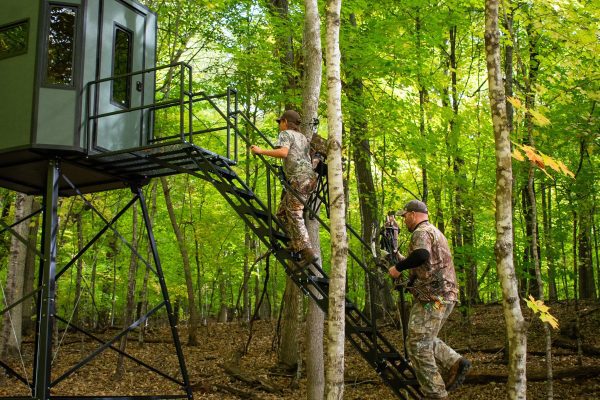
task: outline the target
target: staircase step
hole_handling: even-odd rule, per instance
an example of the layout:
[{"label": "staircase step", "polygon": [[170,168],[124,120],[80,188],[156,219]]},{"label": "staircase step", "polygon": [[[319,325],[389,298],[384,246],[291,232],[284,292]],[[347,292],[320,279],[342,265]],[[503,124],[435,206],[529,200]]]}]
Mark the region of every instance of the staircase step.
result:
[{"label": "staircase step", "polygon": [[251,191],[233,185],[226,182],[213,181],[214,186],[223,191],[237,196],[243,198],[247,200],[255,199],[256,198],[255,194]]},{"label": "staircase step", "polygon": [[249,209],[243,212],[248,215],[253,215],[263,220],[264,221],[268,221],[269,217],[270,216],[268,212],[262,210],[249,208]]},{"label": "staircase step", "polygon": [[219,175],[225,178],[230,181],[237,178],[237,174],[233,171],[226,168],[219,167],[215,165],[214,168]]},{"label": "staircase step", "polygon": [[404,361],[404,357],[400,354],[397,352],[388,352],[384,353],[379,353],[379,356],[386,360],[390,360],[392,361],[396,360],[400,360]]},{"label": "staircase step", "polygon": [[254,199],[256,198],[255,194],[251,191],[247,190],[246,189],[234,186],[230,186],[230,188],[229,192],[237,194],[239,196],[248,200]]},{"label": "staircase step", "polygon": [[348,328],[350,330],[350,334],[351,333],[372,334],[378,332],[372,328],[374,327],[356,326],[352,326]]},{"label": "staircase step", "polygon": [[321,287],[325,288],[326,286],[328,289],[329,285],[329,278],[323,277],[314,276],[310,276],[309,279],[314,284]]}]

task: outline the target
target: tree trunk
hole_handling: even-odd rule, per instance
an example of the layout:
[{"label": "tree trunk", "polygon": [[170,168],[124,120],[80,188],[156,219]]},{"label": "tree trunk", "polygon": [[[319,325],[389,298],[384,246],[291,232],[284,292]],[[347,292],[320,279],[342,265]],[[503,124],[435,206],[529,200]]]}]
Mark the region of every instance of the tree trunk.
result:
[{"label": "tree trunk", "polygon": [[[81,257],[77,260],[76,267],[76,280],[75,285],[74,304],[74,308],[72,316],[72,320],[75,325],[78,325],[79,319],[79,306],[80,302],[82,285],[83,263],[83,258]],[[77,233],[77,238],[78,252],[82,250],[84,246],[83,227],[82,212],[78,212],[75,216]]]},{"label": "tree trunk", "polygon": [[[577,243],[578,253],[579,299],[596,299],[597,297],[594,275],[592,249],[592,217],[594,209],[593,200],[593,191],[594,185],[589,183],[596,182],[596,175],[592,160],[588,150],[589,144],[587,136],[580,137],[580,156],[578,168],[575,174],[575,179],[574,192],[579,219],[578,227],[579,231]],[[595,103],[593,104],[588,123],[593,124],[590,119],[594,113]],[[590,124],[590,133],[592,128]]]},{"label": "tree trunk", "polygon": [[[415,25],[417,61],[416,63],[419,94],[419,131],[423,140],[426,141],[425,118],[425,105],[427,101],[428,95],[427,91],[423,83],[423,72],[422,68],[423,64],[422,59],[422,47],[421,38],[422,22],[420,8],[416,8],[416,12]],[[419,153],[421,158],[422,182],[423,188],[422,201],[427,203],[429,191],[428,181],[427,158],[427,151],[423,151]]]},{"label": "tree trunk", "polygon": [[[305,69],[304,73],[302,110],[304,118],[303,133],[312,140],[312,125],[307,124],[318,118],[318,109],[320,93],[322,70],[322,58],[320,30],[320,19],[317,0],[304,0],[305,12],[303,43]],[[307,400],[323,400],[325,378],[324,376],[323,337],[324,314],[314,301],[309,301],[306,323],[306,364],[307,386]],[[320,224],[315,218],[304,218],[311,242],[311,246],[319,255],[319,259],[322,260],[319,232]]]},{"label": "tree trunk", "polygon": [[[298,337],[298,317],[296,313],[301,310],[301,304],[300,302],[302,298],[300,289],[294,284],[292,280],[286,277],[286,286],[285,290],[286,296],[283,303],[283,328],[279,353],[279,363],[291,367],[296,365],[298,361],[298,345],[297,341]],[[296,94],[297,85],[296,78],[292,71],[296,70],[293,45],[293,37],[289,34],[278,34],[276,38],[277,45],[283,78],[283,96],[286,109],[294,109],[298,106],[292,101]],[[289,0],[269,0],[272,14],[277,17],[277,24],[281,24],[280,28],[291,23],[289,20]],[[292,32],[292,29],[280,29],[279,32]],[[296,343],[287,343],[288,340]],[[294,358],[293,362],[290,360]]]},{"label": "tree trunk", "polygon": [[[130,324],[134,322],[134,309],[135,301],[136,279],[138,260],[136,253],[138,249],[138,226],[137,203],[132,206],[132,238],[131,242],[132,250],[130,258],[130,262],[128,276],[128,288],[126,298],[126,306],[123,319],[123,329],[127,328]],[[123,376],[125,372],[124,365],[124,357],[122,353],[120,353],[117,360],[117,364],[114,376],[115,380],[120,380]],[[128,334],[121,337],[119,348],[121,352],[125,352],[126,350]]]},{"label": "tree trunk", "polygon": [[[295,108],[295,104],[290,100],[297,96],[295,92],[298,86],[296,76],[291,71],[297,70],[295,63],[295,59],[293,45],[293,36],[284,34],[276,36],[277,47],[276,51],[279,52],[279,59],[281,64],[283,75],[283,90],[285,101],[285,109],[291,109]],[[292,23],[289,20],[289,0],[269,0],[271,7],[272,14],[280,20],[277,22],[283,26],[278,27],[280,32],[291,32],[292,30],[284,26]]]},{"label": "tree trunk", "polygon": [[166,178],[162,177],[160,179],[168,212],[173,229],[176,236],[182,258],[184,272],[186,284],[190,319],[188,331],[188,345],[195,346],[198,344],[197,338],[198,316],[198,312],[196,307],[193,286],[193,280],[192,276],[189,256],[186,244],[182,233],[177,222],[170,194],[170,190]]},{"label": "tree trunk", "polygon": [[225,277],[223,271],[222,266],[218,268],[217,275],[219,290],[219,298],[220,302],[218,320],[219,323],[226,323],[229,317],[228,313],[229,309],[228,310],[227,293],[227,286]]},{"label": "tree trunk", "polygon": [[[23,297],[24,279],[24,267],[27,254],[27,249],[25,245],[13,235],[11,235],[11,241],[6,282],[5,293],[3,294],[4,300],[3,308],[11,305]],[[0,338],[0,359],[20,354],[20,350],[22,339],[22,310],[23,304],[21,303],[2,315],[2,334]],[[20,220],[31,213],[33,201],[33,196],[28,196],[21,193],[17,193],[15,203],[15,222]],[[26,220],[19,224],[13,228],[23,239],[29,237],[29,225],[30,221]]]},{"label": "tree trunk", "polygon": [[290,370],[295,369],[298,365],[300,353],[299,352],[298,334],[299,326],[297,317],[301,310],[301,292],[289,277],[286,277],[286,288],[283,297],[283,310],[281,336],[281,341],[278,353],[278,360],[280,365],[284,368]]},{"label": "tree trunk", "polygon": [[[146,266],[142,286],[139,295],[139,301],[141,305],[139,316],[147,314],[148,304],[148,285],[150,269]],[[149,219],[152,224],[154,224],[157,208],[157,182],[155,179],[152,183],[150,201],[151,203]],[[147,324],[147,322],[140,327],[138,338],[138,343],[140,346],[144,344]],[[152,249],[149,244],[147,247],[147,259],[152,259]]]},{"label": "tree trunk", "polygon": [[[350,105],[349,120],[348,124],[350,133],[350,140],[352,144],[352,158],[354,162],[354,169],[360,209],[361,223],[361,236],[366,243],[371,243],[375,240],[374,235],[377,231],[378,223],[378,215],[376,191],[372,172],[371,151],[370,142],[368,138],[368,123],[365,117],[366,107],[363,96],[363,80],[355,73],[351,73],[352,78],[344,88]],[[386,314],[385,310],[393,306],[393,301],[385,302],[385,295],[391,292],[385,288],[381,288],[366,274],[365,279],[365,290],[367,290],[364,312],[368,318],[380,318]],[[350,21],[353,29],[357,30],[356,18],[354,14],[350,14]],[[368,264],[367,257],[371,257],[371,253],[363,249],[363,263]],[[347,64],[352,64],[350,60]]]},{"label": "tree trunk", "polygon": [[464,197],[467,190],[467,180],[464,168],[465,162],[460,152],[460,139],[458,122],[459,112],[459,105],[457,79],[458,64],[456,51],[458,27],[455,25],[450,28],[449,34],[450,42],[450,50],[448,59],[451,81],[451,104],[453,116],[450,122],[450,153],[453,158],[454,186],[454,206],[452,210],[453,246],[455,253],[455,263],[458,271],[464,275],[466,285],[460,285],[460,294],[462,303],[468,305],[479,302],[477,278],[477,266],[475,258],[468,255],[474,250],[474,219],[472,211],[466,209],[464,205]]},{"label": "tree trunk", "polygon": [[491,113],[494,128],[496,161],[496,242],[495,249],[498,275],[500,279],[503,293],[503,306],[507,329],[507,335],[509,347],[509,375],[507,389],[509,399],[526,399],[526,357],[527,341],[525,329],[525,323],[520,306],[517,283],[513,261],[512,186],[512,167],[511,150],[506,111],[506,100],[502,81],[499,40],[498,14],[499,0],[486,0],[485,19],[485,33],[486,55]]},{"label": "tree trunk", "polygon": [[[33,218],[35,218],[30,229],[28,241],[30,246],[27,252],[27,256],[25,261],[24,284],[23,294],[25,295],[29,293],[33,290],[35,282],[35,273],[38,260],[36,252],[33,249],[37,248],[38,238],[38,234],[40,223],[40,216],[39,214]],[[22,331],[23,335],[28,335],[34,327],[35,325],[33,318],[35,308],[33,298],[29,298],[23,302],[22,311]],[[32,212],[39,210],[40,204],[33,199]]]},{"label": "tree trunk", "polygon": [[345,211],[346,207],[344,194],[342,148],[342,120],[341,97],[340,56],[339,37],[341,0],[328,0],[326,12],[327,17],[326,50],[327,83],[328,93],[327,107],[328,125],[328,174],[330,205],[331,237],[331,266],[329,294],[327,337],[328,341],[327,355],[326,386],[326,399],[331,400],[341,400],[344,396],[344,361],[345,317],[345,292],[348,245],[346,231]]},{"label": "tree trunk", "polygon": [[[542,214],[542,218],[545,249],[545,255],[548,265],[548,297],[550,301],[558,301],[558,292],[556,278],[556,267],[554,246],[552,236],[552,212],[551,205],[552,207],[551,197],[552,199],[551,187],[544,184],[541,188]],[[546,195],[546,187],[549,193]]]}]

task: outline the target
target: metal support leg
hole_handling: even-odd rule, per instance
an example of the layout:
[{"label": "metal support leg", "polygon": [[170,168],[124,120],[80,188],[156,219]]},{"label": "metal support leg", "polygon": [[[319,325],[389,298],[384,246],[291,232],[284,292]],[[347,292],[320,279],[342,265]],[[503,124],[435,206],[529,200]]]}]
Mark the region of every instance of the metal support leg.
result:
[{"label": "metal support leg", "polygon": [[56,284],[55,280],[56,268],[56,245],[58,225],[58,185],[60,174],[60,164],[58,160],[49,160],[48,165],[46,188],[44,200],[43,236],[42,241],[43,258],[40,264],[40,278],[41,291],[38,303],[38,314],[36,338],[36,355],[34,367],[34,385],[33,397],[38,400],[47,400],[50,396],[51,363],[53,318],[55,310],[55,294]]},{"label": "metal support leg", "polygon": [[175,347],[184,384],[188,399],[193,399],[193,395],[185,362],[182,348],[176,324],[176,321],[170,301],[164,276],[156,244],[148,211],[143,193],[139,186],[133,190],[138,195],[147,232],[149,245],[151,249],[155,264],[156,270],[162,293]]}]

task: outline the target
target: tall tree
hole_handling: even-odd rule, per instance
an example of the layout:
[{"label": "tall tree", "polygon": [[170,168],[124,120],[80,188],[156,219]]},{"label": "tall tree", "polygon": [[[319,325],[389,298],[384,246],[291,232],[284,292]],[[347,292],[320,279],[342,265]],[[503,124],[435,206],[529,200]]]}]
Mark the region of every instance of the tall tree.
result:
[{"label": "tall tree", "polygon": [[[17,238],[13,233],[11,239],[6,286],[1,294],[4,299],[3,309],[14,303],[23,297],[25,259],[27,255],[27,250],[21,240],[29,237],[29,221],[23,221],[13,229],[21,238]],[[9,355],[13,355],[20,354],[20,350],[22,339],[22,304],[18,304],[8,312],[3,314],[2,323],[2,330],[0,338],[0,360]],[[33,202],[33,196],[28,196],[21,193],[17,193],[15,201],[15,222],[21,220],[31,213]]]},{"label": "tall tree", "polygon": [[[303,134],[312,140],[318,116],[322,69],[322,62],[320,18],[317,0],[304,0],[305,13],[304,20],[303,43],[304,66],[303,95],[302,109],[304,122],[303,127]],[[306,348],[307,360],[306,364],[307,384],[307,400],[319,400],[323,398],[325,381],[324,376],[323,337],[324,313],[315,302],[309,301],[306,323]],[[319,231],[320,223],[314,218],[308,217],[305,221],[313,249],[319,253],[319,259],[322,261]]]},{"label": "tall tree", "polygon": [[[294,40],[288,0],[269,0],[271,12],[274,16],[273,24],[277,46],[274,51],[279,55],[282,87],[281,86],[282,102],[286,109],[297,109],[296,94],[298,72],[295,65]],[[283,301],[281,339],[279,351],[279,363],[287,368],[298,367],[300,354],[298,339],[300,330],[298,314],[302,312],[301,300],[302,296],[300,288],[294,284],[290,277],[286,277],[286,284]]]},{"label": "tall tree", "polygon": [[327,336],[328,341],[327,356],[326,385],[326,399],[331,400],[341,400],[344,396],[344,358],[345,320],[345,292],[348,249],[345,214],[346,209],[344,187],[342,153],[342,117],[341,100],[340,51],[339,40],[341,0],[328,0],[326,8],[327,24],[326,40],[327,98],[328,134],[328,171],[331,229],[331,271],[330,275]]},{"label": "tall tree", "polygon": [[[362,63],[356,58],[357,54],[344,54],[343,65],[348,81],[344,88],[348,101],[348,114],[349,138],[352,144],[352,156],[360,209],[361,223],[361,236],[366,243],[375,242],[378,225],[378,215],[377,198],[373,176],[371,149],[367,116],[368,111],[364,96],[364,85],[360,67]],[[389,303],[390,307],[394,302],[385,303],[385,295],[390,293],[389,288],[380,286],[367,274],[365,280],[366,295],[365,308],[365,314],[370,317],[379,318],[384,315],[384,310]],[[360,40],[359,28],[356,15],[352,12],[349,17],[351,29],[349,32],[355,40]],[[363,257],[371,257],[371,253],[367,251],[362,251]],[[363,259],[363,263],[367,264],[367,260]]]},{"label": "tall tree", "polygon": [[491,113],[495,138],[496,160],[496,259],[498,274],[500,278],[503,295],[503,306],[507,329],[507,334],[509,346],[509,375],[507,387],[508,397],[512,399],[526,399],[526,353],[527,345],[524,319],[521,311],[513,258],[512,193],[512,167],[511,148],[507,123],[506,102],[503,84],[499,42],[500,38],[500,32],[498,24],[499,0],[486,0],[485,7],[485,33],[486,55]]},{"label": "tall tree", "polygon": [[[137,253],[139,248],[138,231],[138,226],[137,203],[135,203],[132,208],[132,241],[131,239],[132,251],[130,257],[128,277],[128,285],[126,297],[126,302],[123,319],[123,329],[127,328],[130,324],[134,322],[134,311],[136,283],[136,278],[138,263]],[[122,353],[120,353],[118,358],[114,376],[116,380],[121,380],[125,372],[124,363],[124,357]],[[121,339],[119,345],[119,349],[121,352],[125,352],[129,335],[125,334]]]},{"label": "tall tree", "polygon": [[171,197],[169,185],[165,177],[161,177],[160,179],[167,209],[173,230],[175,234],[181,255],[184,271],[190,317],[188,332],[188,345],[193,346],[197,345],[198,311],[195,302],[195,298],[193,286],[193,281],[189,255],[183,234],[180,228],[175,215],[173,204]]}]

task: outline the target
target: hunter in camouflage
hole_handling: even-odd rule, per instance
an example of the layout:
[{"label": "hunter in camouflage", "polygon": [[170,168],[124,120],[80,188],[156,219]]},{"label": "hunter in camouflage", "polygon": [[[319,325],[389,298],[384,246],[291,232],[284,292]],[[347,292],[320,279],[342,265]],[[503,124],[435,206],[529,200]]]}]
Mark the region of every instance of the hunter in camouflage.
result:
[{"label": "hunter in camouflage", "polygon": [[388,271],[393,278],[398,278],[403,270],[409,270],[409,280],[408,289],[414,297],[414,303],[411,311],[408,325],[407,348],[409,356],[425,399],[447,399],[447,392],[456,389],[464,380],[471,367],[471,363],[438,338],[439,332],[456,304],[458,291],[456,276],[450,250],[445,236],[428,221],[428,209],[424,202],[412,200],[398,214],[404,218],[405,226],[412,234],[407,256],[402,256],[397,264]]},{"label": "hunter in camouflage", "polygon": [[290,186],[296,193],[296,196],[290,191],[284,190],[276,216],[282,221],[290,238],[290,251],[300,253],[302,259],[297,264],[301,267],[305,267],[314,262],[318,259],[316,252],[312,249],[303,216],[304,206],[302,202],[306,202],[316,185],[316,175],[313,169],[310,154],[310,143],[304,135],[299,132],[300,118],[299,114],[292,110],[286,110],[277,121],[279,125],[280,133],[274,149],[262,149],[255,145],[249,146],[253,154],[260,154],[283,159],[283,167],[286,179]]}]

